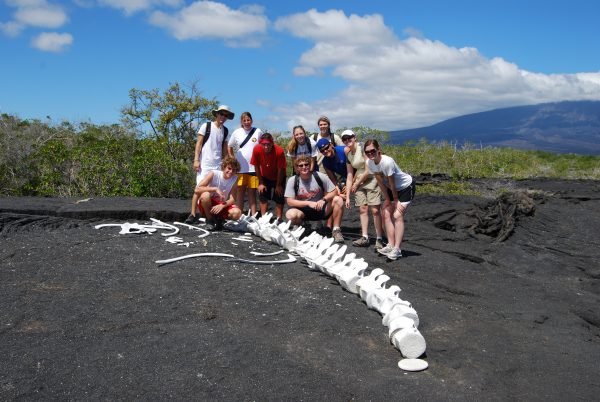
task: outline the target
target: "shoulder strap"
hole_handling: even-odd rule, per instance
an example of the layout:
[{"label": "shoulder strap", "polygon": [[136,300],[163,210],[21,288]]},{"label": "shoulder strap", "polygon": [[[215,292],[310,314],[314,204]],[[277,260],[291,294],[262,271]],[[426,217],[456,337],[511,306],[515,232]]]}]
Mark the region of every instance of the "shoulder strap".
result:
[{"label": "shoulder strap", "polygon": [[239,148],[243,148],[246,143],[248,142],[256,130],[256,129],[254,126],[247,135],[247,136],[242,143],[241,143]]},{"label": "shoulder strap", "polygon": [[226,141],[227,141],[228,133],[228,128],[225,126],[223,126],[223,131],[224,131],[223,135],[222,144],[222,148],[225,147]]},{"label": "shoulder strap", "polygon": [[299,188],[299,182],[300,178],[298,174],[295,174],[294,179],[294,191],[296,196],[297,196]]},{"label": "shoulder strap", "polygon": [[212,124],[211,120],[206,123],[205,135],[204,133],[203,141],[203,145],[207,143],[208,139],[210,136]]},{"label": "shoulder strap", "polygon": [[324,194],[325,194],[325,190],[323,182],[319,175],[317,171],[313,171],[312,173],[314,177],[317,182],[323,193]]},{"label": "shoulder strap", "polygon": [[307,143],[307,147],[309,154],[312,154],[312,147],[310,137],[307,137],[306,140]]}]

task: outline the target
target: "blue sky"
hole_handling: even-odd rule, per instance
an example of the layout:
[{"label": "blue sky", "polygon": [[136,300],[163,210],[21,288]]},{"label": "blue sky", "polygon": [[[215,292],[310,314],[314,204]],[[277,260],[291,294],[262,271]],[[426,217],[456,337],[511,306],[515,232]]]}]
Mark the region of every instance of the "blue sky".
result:
[{"label": "blue sky", "polygon": [[167,88],[170,83],[197,83],[204,96],[228,105],[238,116],[228,127],[239,127],[238,115],[247,109],[253,114],[256,125],[266,130],[285,130],[299,123],[314,132],[318,115],[329,115],[334,128],[364,126],[387,130],[404,129],[433,124],[454,116],[501,107],[565,100],[600,100],[600,22],[600,2],[593,0],[412,1],[390,0],[213,2],[172,0],[0,0],[0,112],[28,118],[93,122],[99,124],[119,122],[120,108],[128,103],[129,89]]}]

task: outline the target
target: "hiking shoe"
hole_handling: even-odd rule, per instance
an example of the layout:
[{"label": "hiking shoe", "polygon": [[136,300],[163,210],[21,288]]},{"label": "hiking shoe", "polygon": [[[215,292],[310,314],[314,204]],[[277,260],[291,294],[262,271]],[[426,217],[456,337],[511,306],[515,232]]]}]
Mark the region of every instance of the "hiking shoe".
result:
[{"label": "hiking shoe", "polygon": [[197,223],[197,219],[195,215],[191,214],[186,218],[187,219],[183,222],[187,224],[192,224]]},{"label": "hiking shoe", "polygon": [[387,255],[389,253],[393,250],[393,247],[389,244],[384,247],[377,250],[377,252],[383,255]]},{"label": "hiking shoe", "polygon": [[383,248],[385,248],[384,247],[383,243],[381,239],[376,239],[375,246],[374,245],[375,250],[379,250]]},{"label": "hiking shoe", "polygon": [[402,253],[400,249],[395,248],[387,254],[387,258],[391,260],[397,260],[397,259],[402,257]]},{"label": "hiking shoe", "polygon": [[219,218],[220,219],[216,219],[215,224],[215,230],[219,231],[222,230],[223,230],[224,224],[224,220]]},{"label": "hiking shoe", "polygon": [[352,244],[357,247],[368,247],[370,243],[369,242],[368,238],[361,236],[360,238],[354,241],[353,242]]},{"label": "hiking shoe", "polygon": [[213,231],[217,230],[217,225],[215,221],[213,220],[207,220],[206,222],[205,229],[212,232]]},{"label": "hiking shoe", "polygon": [[337,243],[344,243],[344,238],[342,234],[340,229],[336,229],[332,231],[332,236],[336,244]]}]

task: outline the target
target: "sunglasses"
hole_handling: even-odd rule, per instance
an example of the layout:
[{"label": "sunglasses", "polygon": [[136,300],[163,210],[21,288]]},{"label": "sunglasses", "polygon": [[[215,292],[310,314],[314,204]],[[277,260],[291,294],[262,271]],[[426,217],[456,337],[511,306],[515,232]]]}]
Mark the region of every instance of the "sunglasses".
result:
[{"label": "sunglasses", "polygon": [[353,137],[348,137],[342,138],[342,142],[346,142],[355,138],[356,137],[351,136]]},{"label": "sunglasses", "polygon": [[311,166],[309,165],[311,164],[303,163],[301,164],[299,164],[295,165],[299,168],[303,168]]},{"label": "sunglasses", "polygon": [[365,155],[372,156],[370,155],[375,155],[377,151],[376,149],[373,149],[369,150],[365,150]]}]

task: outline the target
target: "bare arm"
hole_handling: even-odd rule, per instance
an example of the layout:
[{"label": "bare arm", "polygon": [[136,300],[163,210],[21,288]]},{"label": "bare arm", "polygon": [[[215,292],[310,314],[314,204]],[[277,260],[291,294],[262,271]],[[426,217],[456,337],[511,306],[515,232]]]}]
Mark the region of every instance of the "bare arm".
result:
[{"label": "bare arm", "polygon": [[194,159],[194,168],[198,171],[200,167],[200,162],[201,154],[203,146],[204,135],[199,134],[198,137],[195,148]]}]

